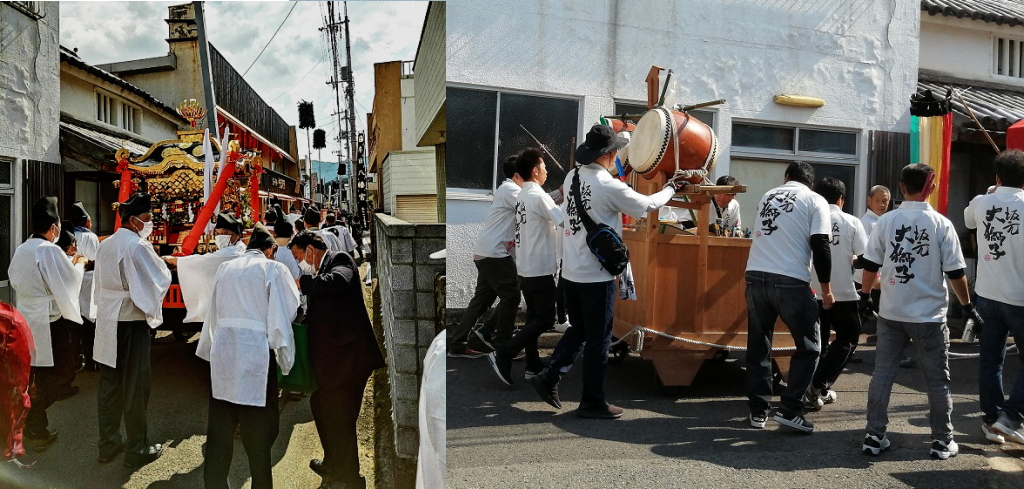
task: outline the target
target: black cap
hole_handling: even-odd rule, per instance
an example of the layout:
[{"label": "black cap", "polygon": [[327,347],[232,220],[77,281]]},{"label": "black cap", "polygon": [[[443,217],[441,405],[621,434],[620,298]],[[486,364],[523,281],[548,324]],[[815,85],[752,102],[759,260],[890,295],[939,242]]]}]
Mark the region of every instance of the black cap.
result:
[{"label": "black cap", "polygon": [[584,143],[577,148],[575,154],[576,161],[585,165],[593,162],[599,157],[622,148],[628,143],[628,140],[616,134],[610,126],[599,124],[595,124],[587,134]]},{"label": "black cap", "polygon": [[133,195],[127,201],[120,203],[118,210],[120,217],[123,219],[133,216],[137,216],[146,213],[151,212],[151,196],[148,194],[139,192]]},{"label": "black cap", "polygon": [[269,222],[271,221],[275,221],[279,218],[278,217],[277,213],[274,208],[271,208],[266,211],[265,216],[265,220]]},{"label": "black cap", "polygon": [[91,219],[82,202],[76,200],[70,210],[70,221],[76,226],[84,226],[87,220]]},{"label": "black cap", "polygon": [[247,249],[252,249],[263,250],[276,245],[276,241],[267,229],[262,223],[256,223],[252,231],[247,247]]},{"label": "black cap", "polygon": [[42,198],[35,202],[32,208],[32,226],[33,230],[41,230],[46,229],[54,224],[58,223],[60,219],[57,210],[57,197],[53,196],[48,196]]},{"label": "black cap", "polygon": [[231,214],[225,213],[220,213],[217,218],[215,229],[224,229],[232,232],[241,237],[242,231],[242,223],[236,219]]},{"label": "black cap", "polygon": [[71,245],[76,242],[76,239],[73,230],[74,227],[71,221],[65,220],[61,222],[61,231],[56,243],[65,253]]}]

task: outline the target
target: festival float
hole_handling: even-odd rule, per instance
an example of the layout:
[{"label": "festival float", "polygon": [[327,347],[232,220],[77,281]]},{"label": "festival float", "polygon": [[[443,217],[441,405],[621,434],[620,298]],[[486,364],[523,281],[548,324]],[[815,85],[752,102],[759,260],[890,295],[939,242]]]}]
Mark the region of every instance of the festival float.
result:
[{"label": "festival float", "polygon": [[[204,131],[196,128],[196,121],[202,120],[207,112],[193,99],[182,102],[177,112],[191,124],[189,129],[177,131],[178,139],[161,141],[150,147],[144,154],[134,155],[124,147],[115,153],[120,180],[113,183],[119,191],[118,202],[126,201],[135,191],[151,194],[153,230],[148,239],[153,245],[158,255],[186,256],[215,250],[212,231],[218,205],[221,212],[229,212],[243,221],[246,229],[252,228],[260,214],[259,180],[262,173],[262,159],[257,153],[243,151],[237,140],[229,140],[227,134],[220,143],[213,137],[204,142]],[[165,318],[170,318],[161,329],[171,329],[183,337],[182,325],[172,319],[185,316],[177,274],[172,271],[173,282],[164,301]],[[115,231],[120,225],[120,216],[115,216]],[[204,180],[209,167],[211,177],[208,183]]]},{"label": "festival float", "polygon": [[[661,190],[670,178],[685,179],[688,183],[668,205],[688,210],[696,226],[659,221],[657,210],[640,220],[626,217],[622,237],[629,250],[636,300],[617,299],[613,324],[613,335],[621,340],[612,348],[612,360],[622,360],[631,349],[652,362],[661,385],[666,387],[689,386],[706,360],[725,358],[729,351],[744,350],[747,343],[747,309],[745,297],[745,269],[752,241],[740,233],[711,230],[711,198],[717,194],[746,192],[746,186],[719,186],[710,184],[711,173],[719,151],[717,139],[711,128],[688,114],[688,110],[723,103],[722,100],[683,107],[664,101],[664,91],[658,96],[662,68],[654,66],[648,75],[648,110],[642,114],[606,116],[616,130],[630,132],[630,143],[618,154],[625,162],[620,171],[624,180],[637,192],[649,195]],[[777,378],[787,378],[794,344],[785,324],[777,321],[772,356]]]}]

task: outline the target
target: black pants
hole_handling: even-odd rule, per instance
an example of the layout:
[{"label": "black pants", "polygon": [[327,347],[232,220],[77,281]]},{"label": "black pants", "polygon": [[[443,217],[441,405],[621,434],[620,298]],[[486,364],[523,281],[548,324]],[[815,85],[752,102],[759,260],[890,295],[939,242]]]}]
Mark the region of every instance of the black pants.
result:
[{"label": "black pants", "polygon": [[79,341],[74,343],[77,346],[76,357],[81,354],[86,362],[92,361],[95,336],[95,323],[83,317],[83,324],[78,329],[78,335]]},{"label": "black pants", "polygon": [[[812,386],[818,389],[826,389],[832,386],[845,367],[859,340],[861,326],[858,301],[835,302],[831,309],[825,311],[821,301],[818,300],[820,320],[820,335],[822,344],[821,353],[818,366],[814,376]],[[835,331],[836,339],[826,345],[830,336],[830,331]]]},{"label": "black pants", "polygon": [[781,397],[781,403],[789,413],[802,415],[804,411],[804,395],[813,378],[820,352],[820,347],[817,305],[808,282],[778,274],[756,271],[747,271],[745,275],[748,312],[748,328],[746,360],[748,402],[752,414],[768,414],[770,410],[770,401],[773,395],[771,351],[775,324],[779,317],[788,326],[796,348],[791,360],[787,388]]},{"label": "black pants", "polygon": [[477,284],[474,295],[465,311],[457,328],[449,334],[448,351],[458,351],[465,348],[469,335],[478,320],[490,307],[497,297],[500,301],[495,312],[496,322],[491,341],[494,348],[499,350],[511,339],[516,315],[520,300],[520,290],[515,262],[511,256],[502,258],[483,258],[474,262],[478,272]]},{"label": "black pants", "polygon": [[559,323],[566,323],[568,319],[565,302],[565,286],[561,277],[561,260],[559,266],[559,270],[556,288],[555,298],[556,310],[556,321]]},{"label": "black pants", "polygon": [[150,328],[145,321],[117,322],[117,369],[100,364],[100,377],[98,387],[98,404],[99,452],[102,457],[112,455],[123,442],[119,429],[123,417],[127,439],[125,446],[126,457],[140,454],[148,447],[146,411],[151,388],[151,375],[150,352],[151,343]]},{"label": "black pants", "polygon": [[279,413],[277,403],[278,392],[275,355],[271,351],[266,391],[266,405],[262,407],[233,404],[227,401],[210,398],[204,472],[205,487],[209,489],[214,488],[228,488],[228,477],[233,453],[235,428],[239,426],[241,441],[248,459],[252,481],[252,489],[273,487],[271,449],[279,433]]},{"label": "black pants", "polygon": [[353,485],[360,479],[356,425],[362,403],[363,395],[368,376],[359,376],[330,389],[320,387],[310,396],[310,404],[313,417],[324,452],[323,465],[330,470],[334,479]]},{"label": "black pants", "polygon": [[513,358],[522,348],[526,350],[527,369],[536,372],[543,368],[543,364],[540,359],[537,344],[538,337],[554,325],[555,317],[555,299],[556,287],[553,275],[534,277],[519,277],[522,293],[527,306],[527,316],[525,325],[498,353],[504,357]]},{"label": "black pants", "polygon": [[31,367],[32,381],[35,385],[35,396],[31,398],[31,407],[26,417],[25,430],[30,436],[37,435],[44,435],[48,426],[48,419],[46,411],[66,389],[70,388],[71,383],[75,377],[75,370],[73,366],[73,346],[71,342],[71,331],[67,324],[75,324],[61,318],[50,324],[51,343],[54,366],[50,367]]}]

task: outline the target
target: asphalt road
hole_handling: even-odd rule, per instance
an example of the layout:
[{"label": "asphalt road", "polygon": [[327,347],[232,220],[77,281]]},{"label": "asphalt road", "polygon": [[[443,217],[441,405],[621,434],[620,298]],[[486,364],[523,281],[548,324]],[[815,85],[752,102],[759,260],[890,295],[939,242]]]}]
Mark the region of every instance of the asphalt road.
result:
[{"label": "asphalt road", "polygon": [[[98,372],[80,372],[75,384],[82,390],[74,397],[54,404],[49,410],[50,428],[59,431],[59,440],[42,454],[28,453],[22,462],[35,464],[29,469],[20,469],[10,463],[0,464],[0,488],[203,488],[203,458],[210,387],[208,364],[194,355],[197,336],[189,343],[176,341],[162,333],[152,346],[153,383],[148,410],[149,441],[164,444],[164,455],[155,462],[134,471],[123,466],[121,456],[105,466],[97,464],[97,405],[96,391]],[[303,400],[286,404],[281,414],[279,435],[273,448],[274,480],[279,487],[316,488],[322,480],[306,466],[310,459],[323,457],[306,396]],[[236,437],[231,475],[231,488],[250,487],[248,466],[240,440]]]},{"label": "asphalt road", "polygon": [[[540,487],[577,488],[616,487],[698,488],[707,487],[807,487],[1024,488],[1024,446],[1011,443],[1001,448],[987,443],[980,432],[975,359],[951,361],[955,435],[961,455],[946,461],[932,460],[928,454],[930,442],[924,382],[920,368],[902,369],[893,388],[889,432],[892,448],[879,457],[870,457],[859,452],[864,434],[867,387],[874,360],[874,347],[866,346],[859,351],[864,363],[851,365],[837,383],[838,402],[808,416],[817,431],[809,436],[781,428],[769,419],[767,430],[755,430],[748,425],[741,352],[720,363],[707,362],[692,385],[668,396],[659,389],[652,366],[634,354],[618,365],[609,365],[606,386],[609,401],[627,410],[620,420],[584,420],[573,414],[580,395],[581,361],[560,385],[563,409],[559,412],[542,402],[523,377],[524,363],[514,362],[515,386],[503,386],[483,359],[448,359],[447,487],[451,488]],[[1012,381],[1021,363],[1020,356],[1009,356],[1005,374]],[[954,352],[974,353],[977,346],[954,345]]]}]

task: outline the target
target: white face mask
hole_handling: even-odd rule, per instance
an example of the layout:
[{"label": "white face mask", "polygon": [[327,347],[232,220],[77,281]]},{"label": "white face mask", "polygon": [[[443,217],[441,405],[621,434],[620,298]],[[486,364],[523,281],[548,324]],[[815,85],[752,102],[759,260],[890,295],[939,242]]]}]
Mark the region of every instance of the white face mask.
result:
[{"label": "white face mask", "polygon": [[222,250],[227,248],[231,246],[231,235],[217,235],[214,237],[217,248]]},{"label": "white face mask", "polygon": [[61,230],[58,226],[53,226],[56,227],[57,231],[54,235],[54,236],[51,240],[52,243],[56,244],[59,240],[60,234],[61,234]]},{"label": "white face mask", "polygon": [[145,222],[140,219],[135,217],[139,222],[143,223],[143,228],[137,232],[142,240],[148,239],[152,232],[153,228],[153,222],[149,221]]},{"label": "white face mask", "polygon": [[[313,264],[304,260],[298,263],[301,270],[309,274],[314,275],[316,274],[316,270]],[[308,251],[306,253],[306,257],[312,258],[312,253]]]}]

